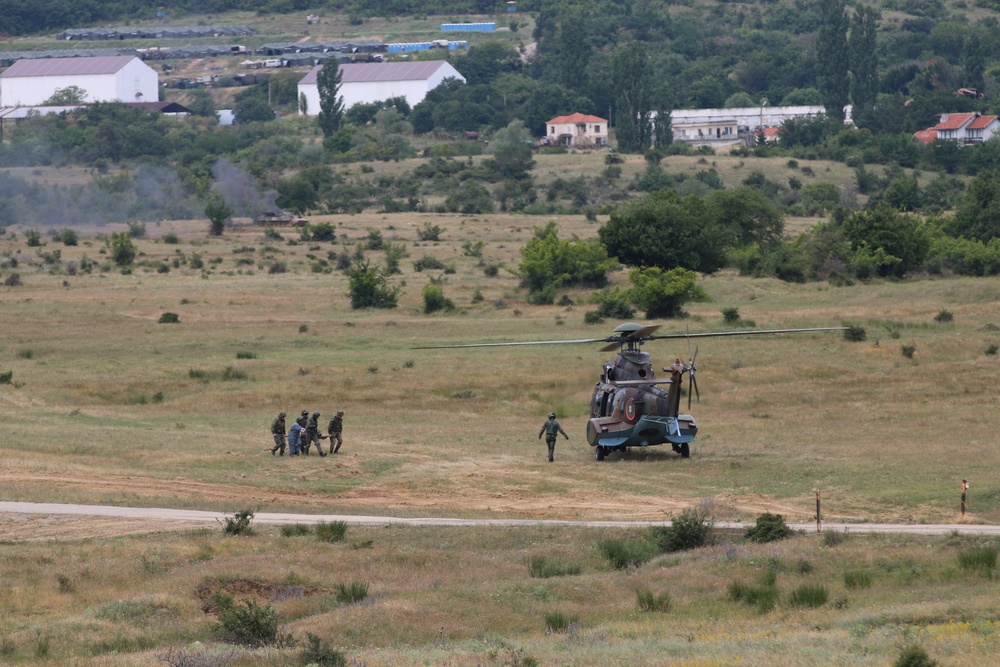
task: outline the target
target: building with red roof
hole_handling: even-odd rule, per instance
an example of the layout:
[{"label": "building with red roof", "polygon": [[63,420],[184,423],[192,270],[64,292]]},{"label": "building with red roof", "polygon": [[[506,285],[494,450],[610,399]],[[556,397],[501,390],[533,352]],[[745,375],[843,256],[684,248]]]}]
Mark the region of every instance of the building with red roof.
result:
[{"label": "building with red roof", "polygon": [[608,144],[608,120],[596,116],[576,113],[570,115],[553,118],[546,123],[547,127],[546,139],[549,143],[570,146],[602,146]]},{"label": "building with red roof", "polygon": [[936,140],[956,141],[959,145],[984,143],[1000,130],[1000,119],[996,116],[986,116],[976,112],[961,113],[939,114],[939,124],[925,130],[915,133],[915,137],[923,143],[928,144]]}]

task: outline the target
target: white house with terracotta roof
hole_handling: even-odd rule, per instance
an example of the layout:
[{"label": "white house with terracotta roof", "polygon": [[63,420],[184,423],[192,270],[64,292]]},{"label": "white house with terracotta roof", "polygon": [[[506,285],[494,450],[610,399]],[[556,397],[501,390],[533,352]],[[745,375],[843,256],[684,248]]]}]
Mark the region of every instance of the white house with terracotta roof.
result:
[{"label": "white house with terracotta roof", "polygon": [[[454,78],[464,83],[466,79],[448,61],[437,61],[352,63],[338,65],[342,75],[340,95],[343,99],[344,108],[348,109],[356,104],[385,101],[393,97],[404,97],[412,107],[422,101],[429,91],[441,84],[445,79]],[[315,66],[298,84],[299,97],[305,99],[305,110],[300,108],[300,115],[318,115],[320,108],[317,75],[325,65],[321,64]]]},{"label": "white house with terracotta roof", "polygon": [[546,137],[550,143],[571,146],[583,146],[606,145],[608,141],[608,120],[596,116],[574,113],[570,115],[553,118],[546,123],[547,127]]},{"label": "white house with terracotta roof", "polygon": [[136,56],[23,59],[16,62],[0,74],[0,106],[7,107],[39,106],[60,90],[75,86],[86,92],[85,102],[155,102],[159,100],[158,74]]},{"label": "white house with terracotta roof", "polygon": [[938,124],[931,128],[917,132],[914,136],[923,143],[928,144],[938,139],[942,140],[955,141],[960,145],[971,144],[978,144],[988,140],[1000,131],[1000,119],[996,116],[986,116],[976,112],[940,114]]}]

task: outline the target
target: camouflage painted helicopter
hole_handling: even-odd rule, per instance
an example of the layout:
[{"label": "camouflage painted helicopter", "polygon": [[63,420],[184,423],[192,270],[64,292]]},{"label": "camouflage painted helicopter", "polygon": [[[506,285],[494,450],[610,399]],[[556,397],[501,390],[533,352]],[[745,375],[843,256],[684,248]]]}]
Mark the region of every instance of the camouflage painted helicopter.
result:
[{"label": "camouflage painted helicopter", "polygon": [[[686,364],[678,358],[672,365],[662,367],[668,378],[656,379],[648,354],[639,348],[648,340],[837,331],[844,331],[846,327],[758,330],[688,333],[654,334],[660,325],[643,326],[635,323],[625,323],[615,328],[612,335],[605,338],[434,346],[425,346],[419,349],[428,349],[563,344],[606,343],[602,351],[619,350],[615,359],[604,364],[592,396],[586,439],[596,450],[596,459],[601,462],[610,452],[623,451],[630,447],[644,447],[669,443],[675,452],[686,458],[690,455],[690,445],[697,433],[698,427],[693,415],[679,413],[684,373],[688,375],[688,411],[690,409],[692,393],[700,399],[696,376],[697,348]],[[665,390],[658,385],[668,385]]]}]

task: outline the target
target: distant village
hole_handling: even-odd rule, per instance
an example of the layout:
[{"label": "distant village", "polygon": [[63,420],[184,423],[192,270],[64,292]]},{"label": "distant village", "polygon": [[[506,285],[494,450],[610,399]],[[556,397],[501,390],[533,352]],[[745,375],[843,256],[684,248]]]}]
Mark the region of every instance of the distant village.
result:
[{"label": "distant village", "polygon": [[[191,112],[181,104],[159,101],[160,73],[147,63],[221,57],[245,57],[238,66],[247,72],[232,76],[238,85],[252,85],[265,80],[273,68],[310,68],[299,81],[300,115],[315,116],[320,110],[316,74],[332,60],[341,70],[344,108],[402,97],[412,108],[446,79],[467,80],[448,60],[393,60],[414,52],[434,50],[451,51],[468,48],[465,40],[441,39],[414,43],[383,43],[376,40],[268,43],[254,49],[238,44],[199,45],[137,48],[72,49],[45,51],[0,52],[0,126],[34,115],[69,112],[81,105],[45,105],[58,92],[72,87],[84,91],[84,103],[117,102],[167,114],[184,115]],[[705,146],[720,149],[780,141],[782,123],[795,119],[816,117],[824,113],[823,106],[768,106],[764,100],[756,107],[672,110],[671,117],[672,140],[696,147]],[[249,26],[215,26],[71,29],[56,35],[66,42],[203,38],[239,38],[256,34]],[[939,123],[914,134],[924,144],[939,140],[953,141],[960,145],[982,143],[1000,131],[1000,118],[974,113],[953,113],[942,109]],[[540,144],[582,147],[609,147],[609,119],[573,112],[549,120]],[[213,87],[219,75],[210,74],[194,78],[171,77],[163,85],[178,88]],[[487,32],[497,29],[495,23],[441,24],[442,32],[470,31]],[[171,64],[161,62],[159,69],[166,75],[173,73]],[[220,122],[232,123],[232,113],[220,113]],[[845,108],[845,123],[851,123],[850,107]]]}]

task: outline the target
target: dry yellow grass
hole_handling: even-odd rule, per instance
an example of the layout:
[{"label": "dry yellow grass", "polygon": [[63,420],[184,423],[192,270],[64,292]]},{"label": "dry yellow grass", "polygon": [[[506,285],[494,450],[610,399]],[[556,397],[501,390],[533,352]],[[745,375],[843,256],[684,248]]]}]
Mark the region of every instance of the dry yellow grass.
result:
[{"label": "dry yellow grass", "polygon": [[[17,258],[23,286],[2,288],[0,371],[12,370],[14,385],[0,385],[4,499],[303,512],[500,517],[662,519],[711,497],[717,520],[751,519],[767,510],[801,521],[813,514],[813,489],[822,489],[826,520],[943,522],[956,518],[960,478],[972,480],[971,520],[997,521],[993,406],[998,364],[982,350],[999,336],[995,324],[1000,285],[996,280],[951,279],[835,287],[745,279],[726,272],[703,280],[712,302],[691,305],[689,320],[665,324],[665,330],[722,328],[721,308],[736,306],[760,327],[862,324],[870,339],[850,344],[836,335],[699,341],[701,403],[692,407],[703,428],[687,461],[659,447],[596,463],[582,436],[590,390],[605,354],[586,346],[417,351],[416,344],[601,337],[615,325],[584,326],[587,291],[571,291],[573,307],[527,305],[515,276],[504,270],[490,279],[462,245],[483,240],[483,261],[516,269],[520,248],[542,221],[513,216],[366,215],[320,218],[338,225],[337,245],[265,241],[261,229],[241,227],[209,240],[205,223],[150,224],[134,271],[67,275],[64,261],[107,260],[93,234],[73,249],[49,242],[41,251],[63,250],[60,272],[32,266],[38,251],[7,235],[0,250]],[[809,536],[771,547],[723,546],[660,560],[628,574],[609,570],[593,546],[613,530],[351,528],[348,542],[332,546],[267,530],[254,539],[225,539],[219,531],[146,533],[133,522],[32,521],[0,516],[4,529],[0,639],[10,661],[27,664],[154,665],[162,650],[208,639],[212,618],[201,613],[195,590],[209,578],[240,576],[268,586],[312,585],[322,594],[272,601],[289,631],[318,633],[366,665],[515,664],[530,657],[542,664],[886,664],[908,640],[955,664],[977,664],[996,651],[991,587],[957,569],[954,554],[969,540],[859,537],[831,549]],[[366,239],[370,228],[406,246],[398,310],[351,312],[343,274],[314,272],[311,266]],[[346,410],[345,447],[337,458],[271,458],[267,428],[279,409]],[[783,597],[802,582],[827,585],[832,601],[819,610],[796,611],[783,604],[765,617],[725,599],[730,581],[748,581],[776,563]],[[459,307],[455,314],[424,316],[420,292],[430,275],[413,271],[413,262],[426,254],[455,265],[443,288]],[[556,464],[547,464],[537,428],[554,407],[573,440],[558,444]],[[345,609],[330,601],[333,585],[357,579],[371,583],[373,603]],[[584,568],[581,576],[534,581],[526,569],[535,554]],[[670,592],[675,607],[665,616],[638,612],[634,591]],[[659,364],[690,355],[685,342],[661,340],[647,347]],[[294,651],[243,653],[235,664],[293,664]],[[571,633],[546,634],[543,615],[555,610],[580,619]],[[872,590],[844,591],[842,572],[859,568],[875,572]],[[562,235],[594,236],[599,225],[574,217],[557,219]],[[207,270],[153,268],[178,255],[201,254]],[[416,242],[424,222],[444,228],[440,243]],[[221,380],[227,366],[249,375],[245,380]],[[953,324],[932,319],[942,308],[954,312]],[[179,324],[157,324],[163,312],[178,313]],[[287,273],[268,274],[272,261],[286,262]],[[902,343],[917,347],[913,360],[901,356]],[[176,246],[160,240],[168,230],[181,238]]]}]

